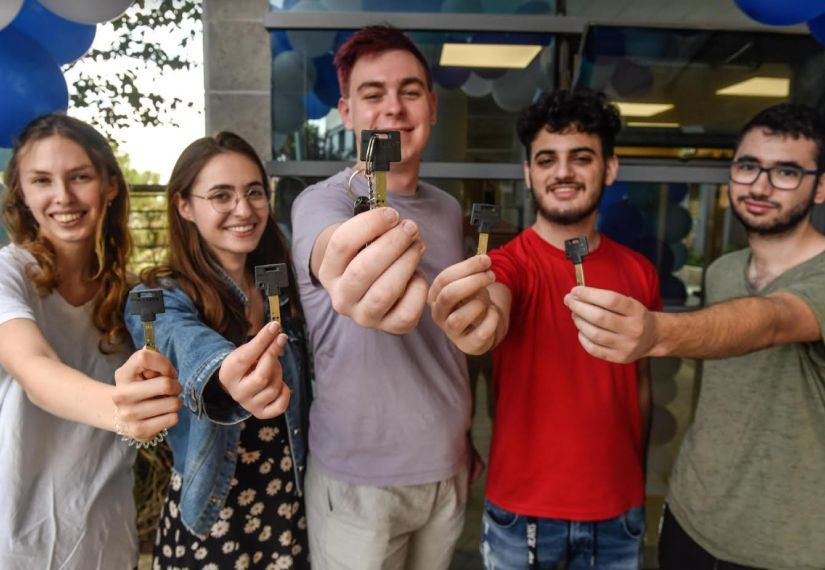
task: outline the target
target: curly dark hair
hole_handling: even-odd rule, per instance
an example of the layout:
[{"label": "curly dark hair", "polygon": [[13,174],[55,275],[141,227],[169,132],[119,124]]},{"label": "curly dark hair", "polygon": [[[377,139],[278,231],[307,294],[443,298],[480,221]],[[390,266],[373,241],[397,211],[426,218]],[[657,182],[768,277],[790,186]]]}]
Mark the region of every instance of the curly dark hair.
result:
[{"label": "curly dark hair", "polygon": [[621,127],[620,114],[616,106],[608,102],[605,94],[588,89],[580,89],[572,90],[560,89],[550,93],[545,93],[536,101],[521,112],[516,127],[518,136],[525,148],[528,163],[531,155],[531,144],[540,130],[545,129],[551,132],[563,132],[568,129],[600,136],[604,158],[614,155],[615,138]]},{"label": "curly dark hair", "polygon": [[736,144],[737,149],[745,136],[754,129],[764,129],[770,135],[788,136],[794,139],[805,138],[812,140],[816,146],[816,162],[818,170],[825,171],[825,120],[817,110],[807,105],[792,103],[783,103],[766,108],[753,117],[742,129]]}]

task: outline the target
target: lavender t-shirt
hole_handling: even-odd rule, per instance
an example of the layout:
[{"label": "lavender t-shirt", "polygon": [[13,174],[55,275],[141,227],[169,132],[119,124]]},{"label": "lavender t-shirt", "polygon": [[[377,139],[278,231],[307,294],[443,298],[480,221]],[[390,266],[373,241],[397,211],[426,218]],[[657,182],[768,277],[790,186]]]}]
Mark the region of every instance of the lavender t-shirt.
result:
[{"label": "lavender t-shirt", "polygon": [[[427,306],[415,331],[401,336],[361,327],[350,319],[334,312],[328,293],[309,276],[310,253],[318,235],[327,227],[351,218],[353,205],[345,187],[352,170],[348,169],[304,190],[292,206],[293,252],[301,297],[314,351],[316,393],[310,415],[309,445],[312,456],[333,478],[351,483],[380,486],[421,484],[450,479],[467,459],[467,433],[470,422],[470,394],[465,357],[436,325]],[[446,267],[462,260],[462,220],[460,206],[451,196],[429,184],[420,183],[416,195],[389,194],[389,204],[405,219],[415,220],[427,248],[419,267],[430,282]],[[354,181],[355,194],[366,194],[366,183],[360,175]]]}]

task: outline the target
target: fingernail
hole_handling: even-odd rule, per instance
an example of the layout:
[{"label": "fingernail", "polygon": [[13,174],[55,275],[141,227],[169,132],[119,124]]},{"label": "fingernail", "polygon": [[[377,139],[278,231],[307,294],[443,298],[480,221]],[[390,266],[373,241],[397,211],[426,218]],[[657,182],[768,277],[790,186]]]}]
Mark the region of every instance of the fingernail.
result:
[{"label": "fingernail", "polygon": [[398,216],[397,212],[393,209],[388,207],[384,207],[383,209],[382,207],[384,218],[388,221],[393,221],[398,218],[396,217]]},{"label": "fingernail", "polygon": [[423,253],[426,249],[426,245],[423,241],[419,240],[418,245],[419,252]]},{"label": "fingernail", "polygon": [[268,327],[268,331],[272,333],[276,333],[280,328],[280,324],[276,321],[272,321],[267,325]]},{"label": "fingernail", "polygon": [[495,273],[492,271],[488,271],[484,273],[490,280],[495,281]]},{"label": "fingernail", "polygon": [[402,223],[402,227],[405,232],[409,235],[415,235],[417,231],[417,227],[415,223],[410,220],[404,220]]}]

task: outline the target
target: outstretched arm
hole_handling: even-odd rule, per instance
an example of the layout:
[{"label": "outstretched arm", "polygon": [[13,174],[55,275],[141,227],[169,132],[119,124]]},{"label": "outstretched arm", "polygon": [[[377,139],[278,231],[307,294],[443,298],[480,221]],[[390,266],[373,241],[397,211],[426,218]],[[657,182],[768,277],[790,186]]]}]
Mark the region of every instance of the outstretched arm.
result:
[{"label": "outstretched arm", "polygon": [[802,299],[785,291],[761,297],[744,297],[723,302],[704,309],[686,313],[666,313],[649,311],[638,301],[611,291],[585,287],[575,287],[565,298],[579,332],[579,340],[585,350],[596,357],[615,362],[630,362],[646,356],[676,356],[705,359],[737,356],[777,345],[798,342],[813,342],[822,338],[822,333],[815,315]]},{"label": "outstretched arm", "polygon": [[[180,406],[177,394],[181,391],[173,368],[151,358],[147,359],[138,351],[116,373],[118,387],[94,379],[62,362],[33,319],[19,318],[0,324],[0,364],[21,386],[32,403],[50,413],[67,420],[83,423],[114,432],[116,407],[113,398],[117,392],[121,402],[130,407],[129,432],[136,437],[148,438],[165,428],[171,427],[177,420],[177,411]],[[151,371],[152,379],[145,379],[144,373]],[[126,388],[124,384],[131,384],[132,388]]]},{"label": "outstretched arm", "polygon": [[403,334],[414,330],[422,313],[427,295],[427,281],[417,270],[418,264],[425,251],[425,246],[419,235],[418,225],[411,220],[400,220],[398,213],[391,208],[379,208],[358,215],[342,223],[327,227],[317,237],[311,252],[310,267],[312,273],[327,291],[336,312],[348,316],[361,326],[396,334]]},{"label": "outstretched arm", "polygon": [[490,271],[491,261],[487,255],[478,255],[446,268],[434,280],[429,292],[428,299],[434,321],[456,345],[459,349],[468,354],[482,354],[496,347],[507,334],[512,297],[509,290],[505,285],[495,282],[495,275]]}]

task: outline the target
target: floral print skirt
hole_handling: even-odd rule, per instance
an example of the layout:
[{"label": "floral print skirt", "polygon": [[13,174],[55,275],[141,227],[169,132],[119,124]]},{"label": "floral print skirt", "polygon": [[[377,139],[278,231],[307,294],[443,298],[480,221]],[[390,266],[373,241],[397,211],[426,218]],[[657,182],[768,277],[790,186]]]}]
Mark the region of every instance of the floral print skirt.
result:
[{"label": "floral print skirt", "polygon": [[285,419],[281,417],[271,420],[259,420],[251,418],[242,424],[237,466],[226,503],[206,539],[201,540],[184,526],[180,518],[179,508],[182,479],[174,470],[161,515],[154,548],[153,569],[171,570],[175,569],[234,570],[256,569],[277,570],[309,568],[306,523],[303,500],[297,493]]}]

